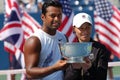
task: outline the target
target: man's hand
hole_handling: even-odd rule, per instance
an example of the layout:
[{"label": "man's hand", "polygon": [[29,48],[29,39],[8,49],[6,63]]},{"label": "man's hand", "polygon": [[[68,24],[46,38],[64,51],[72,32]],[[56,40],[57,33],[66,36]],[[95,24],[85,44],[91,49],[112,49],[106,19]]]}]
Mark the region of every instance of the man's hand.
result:
[{"label": "man's hand", "polygon": [[67,68],[69,64],[68,65],[67,60],[60,60],[56,62],[53,66],[54,69],[57,70],[66,69]]}]

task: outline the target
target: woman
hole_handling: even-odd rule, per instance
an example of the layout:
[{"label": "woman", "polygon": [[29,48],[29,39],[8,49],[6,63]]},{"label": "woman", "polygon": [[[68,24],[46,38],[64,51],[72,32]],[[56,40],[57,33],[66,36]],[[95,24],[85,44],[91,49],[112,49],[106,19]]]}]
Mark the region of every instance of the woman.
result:
[{"label": "woman", "polygon": [[81,42],[79,43],[86,42],[90,42],[94,43],[92,45],[92,49],[91,53],[92,57],[89,56],[85,58],[86,63],[76,63],[72,64],[66,69],[65,74],[65,80],[106,80],[107,74],[108,63],[109,57],[109,53],[104,45],[100,44],[100,43],[93,40],[90,36],[91,36],[92,26],[93,25],[92,22],[91,16],[85,13],[79,13],[75,15],[73,19],[73,29],[74,33],[77,37],[77,42]]}]

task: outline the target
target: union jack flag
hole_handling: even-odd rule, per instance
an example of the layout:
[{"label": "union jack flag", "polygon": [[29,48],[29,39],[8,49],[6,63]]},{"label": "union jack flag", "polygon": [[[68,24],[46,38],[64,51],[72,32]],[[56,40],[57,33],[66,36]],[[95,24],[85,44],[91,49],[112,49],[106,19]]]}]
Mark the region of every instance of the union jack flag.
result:
[{"label": "union jack flag", "polygon": [[5,24],[3,28],[0,32],[0,40],[3,40],[12,44],[16,46],[15,47],[21,50],[22,52],[22,47],[24,43],[24,39],[22,27],[21,22],[20,14],[19,9],[16,2],[13,2],[13,6],[15,7],[11,7],[11,11],[9,16],[9,12],[8,15],[6,12],[7,17],[5,18],[7,18],[5,22]]},{"label": "union jack flag", "polygon": [[94,17],[95,21],[94,19],[95,23],[95,29],[97,34],[98,34],[100,42],[104,44],[108,49],[109,50],[119,58],[120,58],[120,13],[119,9],[118,9],[107,0],[94,0],[95,4],[95,19]]},{"label": "union jack flag", "polygon": [[5,21],[3,29],[0,32],[0,40],[4,40],[4,46],[5,50],[11,54],[14,54],[16,58],[23,69],[25,66],[24,61],[23,50],[23,46],[25,39],[27,39],[31,33],[35,32],[35,30],[41,27],[38,22],[33,19],[27,12],[20,10],[19,5],[18,7],[18,2],[15,0],[5,0]]}]

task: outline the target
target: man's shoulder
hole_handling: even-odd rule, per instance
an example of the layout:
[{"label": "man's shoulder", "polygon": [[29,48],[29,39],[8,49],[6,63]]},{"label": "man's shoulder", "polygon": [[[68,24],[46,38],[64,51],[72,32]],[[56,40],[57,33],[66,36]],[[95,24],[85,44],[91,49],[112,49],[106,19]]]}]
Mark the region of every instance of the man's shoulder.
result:
[{"label": "man's shoulder", "polygon": [[60,39],[66,42],[67,40],[68,42],[68,40],[67,36],[63,33],[59,31],[57,31],[57,35],[58,39]]}]

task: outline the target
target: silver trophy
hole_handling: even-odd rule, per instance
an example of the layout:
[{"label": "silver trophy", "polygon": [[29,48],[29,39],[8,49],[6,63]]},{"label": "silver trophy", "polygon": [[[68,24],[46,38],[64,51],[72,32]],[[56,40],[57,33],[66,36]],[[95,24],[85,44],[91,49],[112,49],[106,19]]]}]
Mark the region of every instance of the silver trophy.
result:
[{"label": "silver trophy", "polygon": [[87,42],[81,43],[78,42],[74,43],[60,43],[60,49],[62,56],[67,58],[67,62],[70,63],[84,63],[85,61],[84,62],[83,58],[90,55],[92,47],[92,42]]}]

